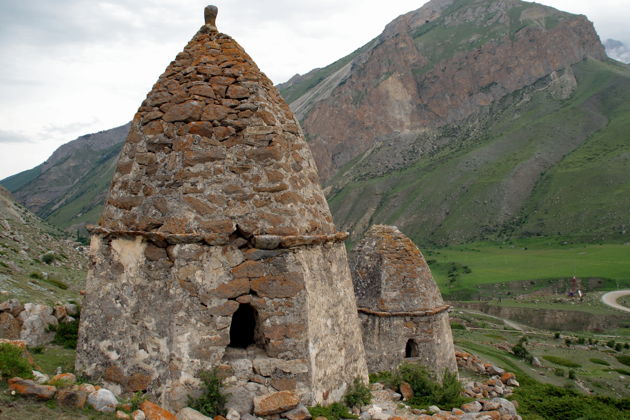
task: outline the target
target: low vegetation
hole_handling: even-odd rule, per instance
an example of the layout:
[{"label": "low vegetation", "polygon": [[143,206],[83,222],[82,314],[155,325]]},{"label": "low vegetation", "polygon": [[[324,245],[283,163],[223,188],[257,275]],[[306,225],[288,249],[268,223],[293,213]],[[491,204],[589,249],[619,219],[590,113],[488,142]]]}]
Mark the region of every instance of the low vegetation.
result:
[{"label": "low vegetation", "polygon": [[359,417],[349,412],[348,408],[344,405],[340,403],[334,403],[326,406],[318,405],[307,408],[312,417],[313,418],[324,417],[329,420],[352,419],[356,419]]},{"label": "low vegetation", "polygon": [[203,371],[198,374],[203,384],[204,388],[202,395],[197,398],[189,398],[188,402],[188,406],[198,411],[207,416],[214,417],[219,415],[223,416],[227,413],[225,407],[226,397],[220,392],[221,386],[221,381],[214,370],[212,371]]},{"label": "low vegetation", "polygon": [[349,388],[344,397],[344,401],[346,405],[351,408],[357,407],[361,407],[367,405],[371,402],[372,397],[371,392],[369,388],[361,379],[357,377]]},{"label": "low vegetation", "polygon": [[32,378],[32,369],[26,358],[23,357],[23,351],[19,347],[6,343],[0,343],[0,371],[3,378],[9,378],[17,376],[24,378]]},{"label": "low vegetation", "polygon": [[548,361],[557,365],[558,365],[571,368],[577,368],[581,367],[581,365],[570,360],[555,356],[549,355],[544,355],[543,358],[544,359]]}]

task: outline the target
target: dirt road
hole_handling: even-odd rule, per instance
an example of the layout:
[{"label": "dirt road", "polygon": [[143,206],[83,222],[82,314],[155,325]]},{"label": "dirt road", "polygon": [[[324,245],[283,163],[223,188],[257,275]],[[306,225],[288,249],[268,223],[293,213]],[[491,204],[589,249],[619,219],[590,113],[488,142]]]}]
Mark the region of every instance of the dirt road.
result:
[{"label": "dirt road", "polygon": [[601,301],[605,304],[609,306],[623,311],[630,312],[630,308],[621,305],[617,303],[618,299],[623,296],[630,295],[630,290],[622,290],[616,291],[606,293],[602,296]]}]

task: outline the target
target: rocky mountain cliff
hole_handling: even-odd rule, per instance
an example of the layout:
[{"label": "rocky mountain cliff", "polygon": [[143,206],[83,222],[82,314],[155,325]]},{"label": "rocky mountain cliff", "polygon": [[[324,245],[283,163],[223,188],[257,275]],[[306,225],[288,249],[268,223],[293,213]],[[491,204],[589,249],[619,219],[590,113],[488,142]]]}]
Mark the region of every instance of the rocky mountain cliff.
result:
[{"label": "rocky mountain cliff", "polygon": [[[321,178],[328,181],[340,168],[356,156],[368,150],[384,136],[420,132],[461,120],[489,106],[512,92],[530,85],[539,79],[590,57],[601,60],[606,57],[604,49],[591,23],[583,16],[570,15],[548,7],[516,0],[433,0],[421,8],[401,16],[389,24],[381,35],[361,49],[316,85],[292,101],[291,105],[298,115],[318,163]],[[317,77],[324,69],[280,87],[288,95]]]},{"label": "rocky mountain cliff", "polygon": [[369,225],[376,223],[396,224],[418,244],[441,244],[515,235],[564,235],[586,240],[625,239],[630,218],[624,210],[630,203],[627,199],[615,200],[620,191],[629,192],[622,174],[630,168],[627,157],[628,139],[622,135],[628,110],[622,98],[630,98],[628,68],[610,62],[592,25],[585,17],[568,14],[538,4],[512,0],[433,0],[418,10],[406,14],[391,22],[380,36],[342,60],[294,79],[279,87],[298,115],[316,157],[338,227],[352,231],[352,240],[358,239]]},{"label": "rocky mountain cliff", "polygon": [[117,158],[129,128],[129,123],[116,128],[82,136],[58,148],[47,161],[36,167],[5,179],[1,183],[12,192],[16,199],[36,214],[54,224],[71,230],[87,222],[93,222],[100,215],[107,190],[111,181]]},{"label": "rocky mountain cliff", "polygon": [[[630,68],[608,59],[596,32],[586,17],[568,14],[539,4],[515,0],[432,0],[421,8],[401,16],[386,26],[382,34],[355,52],[323,68],[296,77],[278,86],[298,117],[312,149],[338,228],[351,231],[353,241],[358,239],[369,225],[376,223],[397,225],[419,245],[461,242],[483,238],[537,235],[569,236],[588,241],[628,240],[630,187],[627,183],[630,119]],[[104,147],[96,150],[82,137],[70,148],[58,151],[47,163],[2,181],[27,206],[52,223],[66,228],[97,220],[121,143],[103,141]],[[112,131],[122,143],[127,127],[122,127]]]},{"label": "rocky mountain cliff", "polygon": [[10,297],[16,297],[23,301],[36,302],[54,302],[60,299],[66,300],[77,297],[79,290],[83,287],[87,265],[87,260],[84,248],[67,237],[65,233],[43,221],[21,205],[16,203],[10,193],[5,188],[0,187],[0,300]]}]

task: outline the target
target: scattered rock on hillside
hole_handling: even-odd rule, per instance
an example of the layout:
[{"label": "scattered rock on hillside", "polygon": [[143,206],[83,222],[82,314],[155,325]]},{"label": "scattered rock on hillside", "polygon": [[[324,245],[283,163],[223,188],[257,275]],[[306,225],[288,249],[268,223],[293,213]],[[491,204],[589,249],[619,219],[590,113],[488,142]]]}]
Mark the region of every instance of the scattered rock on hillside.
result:
[{"label": "scattered rock on hillside", "polygon": [[193,409],[189,407],[186,407],[182,409],[177,413],[177,419],[180,420],[211,420],[211,418],[204,415],[198,411]]},{"label": "scattered rock on hillside", "polygon": [[32,397],[43,400],[49,400],[54,396],[57,390],[55,386],[41,385],[31,380],[24,379],[17,377],[15,377],[8,380],[9,389],[23,396]]},{"label": "scattered rock on hillside", "polygon": [[117,406],[118,402],[115,396],[111,391],[107,389],[102,388],[88,395],[88,404],[97,411],[104,412],[114,412]]},{"label": "scattered rock on hillside", "polygon": [[19,315],[19,319],[22,323],[22,328],[20,338],[26,342],[29,347],[34,347],[46,344],[53,340],[55,333],[49,330],[49,326],[58,326],[58,321],[53,315],[53,311],[50,306],[32,303],[28,303],[24,305],[24,310]]}]

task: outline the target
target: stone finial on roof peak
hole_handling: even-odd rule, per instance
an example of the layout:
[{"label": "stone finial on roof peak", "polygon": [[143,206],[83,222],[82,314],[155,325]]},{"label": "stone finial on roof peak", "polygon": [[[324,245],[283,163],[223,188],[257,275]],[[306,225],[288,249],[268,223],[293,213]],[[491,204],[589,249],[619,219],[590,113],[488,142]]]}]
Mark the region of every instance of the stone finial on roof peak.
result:
[{"label": "stone finial on roof peak", "polygon": [[213,5],[209,5],[204,8],[204,14],[205,24],[210,26],[216,29],[216,19],[218,12],[218,7]]}]

